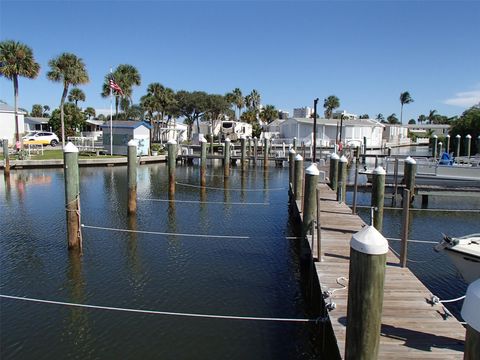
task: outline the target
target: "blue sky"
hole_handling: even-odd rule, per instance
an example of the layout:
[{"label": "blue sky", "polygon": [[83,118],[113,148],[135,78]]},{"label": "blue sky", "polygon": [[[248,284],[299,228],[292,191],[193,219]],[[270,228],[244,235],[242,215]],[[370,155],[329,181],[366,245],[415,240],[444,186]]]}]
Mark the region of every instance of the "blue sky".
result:
[{"label": "blue sky", "polygon": [[[239,86],[245,95],[255,88],[260,92],[263,102],[291,112],[294,107],[312,106],[314,97],[322,99],[333,94],[339,97],[342,109],[359,114],[400,114],[399,94],[408,90],[416,102],[404,107],[404,119],[416,118],[432,109],[449,116],[460,114],[467,108],[480,101],[480,1],[306,1],[217,1],[213,2],[121,1],[10,1],[0,0],[0,40],[12,39],[29,44],[42,68],[36,80],[21,79],[19,84],[20,106],[29,110],[35,102],[57,108],[62,92],[61,84],[47,81],[48,61],[63,52],[72,52],[85,60],[91,83],[81,87],[88,97],[82,107],[91,106],[97,109],[109,109],[110,101],[100,96],[102,82],[109,69],[123,63],[135,65],[142,76],[142,85],[134,89],[133,98],[137,103],[150,82],[159,82],[176,90],[202,90],[212,93],[224,94]],[[13,105],[13,86],[10,80],[0,77],[0,98]]]}]

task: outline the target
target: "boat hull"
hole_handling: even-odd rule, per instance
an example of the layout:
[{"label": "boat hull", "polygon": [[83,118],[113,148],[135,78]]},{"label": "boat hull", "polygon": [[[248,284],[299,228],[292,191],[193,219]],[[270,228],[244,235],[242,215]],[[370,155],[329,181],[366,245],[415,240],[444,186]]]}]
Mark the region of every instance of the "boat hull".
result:
[{"label": "boat hull", "polygon": [[447,254],[460,273],[465,282],[470,283],[480,278],[480,257],[472,254],[468,254],[463,252],[458,251],[453,248],[444,248]]}]

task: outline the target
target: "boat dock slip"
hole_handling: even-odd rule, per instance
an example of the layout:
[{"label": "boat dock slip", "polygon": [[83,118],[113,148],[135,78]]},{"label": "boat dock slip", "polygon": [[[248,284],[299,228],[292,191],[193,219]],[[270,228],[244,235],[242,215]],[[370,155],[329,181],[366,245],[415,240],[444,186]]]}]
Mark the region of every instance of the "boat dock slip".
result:
[{"label": "boat dock slip", "polygon": [[[463,359],[465,328],[453,317],[443,318],[444,311],[441,304],[432,306],[428,301],[432,294],[409,269],[400,267],[398,257],[389,250],[387,258],[379,352],[378,359]],[[353,234],[361,230],[365,224],[358,215],[353,215],[349,207],[336,201],[336,194],[325,184],[319,184],[320,194],[320,216],[322,261],[314,263],[322,291],[334,290],[332,295],[325,299],[325,303],[335,302],[336,308],[328,312],[341,356],[344,358],[345,350],[348,288],[342,289],[344,282],[340,278],[349,276],[350,241]],[[312,257],[317,258],[315,245]],[[296,209],[302,209],[298,200]]]}]

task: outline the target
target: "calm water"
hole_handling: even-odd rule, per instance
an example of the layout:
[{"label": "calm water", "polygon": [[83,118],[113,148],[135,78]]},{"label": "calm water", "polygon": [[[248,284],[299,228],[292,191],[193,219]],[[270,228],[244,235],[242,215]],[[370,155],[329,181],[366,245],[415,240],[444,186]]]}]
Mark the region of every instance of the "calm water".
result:
[{"label": "calm water", "polygon": [[[58,169],[13,171],[10,183],[0,186],[0,226],[1,294],[68,302],[128,308],[178,312],[267,317],[306,318],[314,315],[307,312],[301,289],[298,256],[291,240],[285,238],[293,234],[288,218],[287,169],[271,169],[265,174],[261,168],[242,178],[236,169],[229,183],[230,191],[223,191],[222,169],[209,169],[208,186],[221,189],[209,189],[203,194],[196,188],[177,185],[176,200],[216,201],[222,204],[174,203],[151,200],[167,200],[166,168],[164,164],[140,166],[138,176],[138,212],[134,221],[126,217],[126,168],[80,168],[82,219],[84,225],[177,233],[248,236],[248,239],[202,238],[124,233],[84,228],[84,254],[82,258],[70,257],[66,249],[63,172]],[[186,318],[68,307],[1,299],[1,359],[97,358],[228,359],[308,359],[317,357],[318,350],[315,344],[319,329],[314,325]],[[177,170],[177,182],[198,184],[197,167],[184,167]],[[270,205],[235,205],[236,202],[265,203]],[[242,188],[259,191],[235,191]]]}]

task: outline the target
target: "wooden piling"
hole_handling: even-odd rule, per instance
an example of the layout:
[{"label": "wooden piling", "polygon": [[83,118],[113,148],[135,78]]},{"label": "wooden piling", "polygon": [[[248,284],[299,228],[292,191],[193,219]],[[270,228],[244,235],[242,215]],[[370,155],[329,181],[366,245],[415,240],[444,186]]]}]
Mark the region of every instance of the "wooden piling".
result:
[{"label": "wooden piling", "polygon": [[321,262],[322,261],[321,240],[321,221],[320,223],[321,217],[321,197],[320,190],[318,186],[316,186],[316,207],[317,211],[316,215],[317,235],[317,260]]},{"label": "wooden piling", "polygon": [[291,184],[292,190],[293,191],[294,178],[295,174],[295,159],[296,153],[294,149],[293,148],[289,150],[289,184]]},{"label": "wooden piling", "polygon": [[415,160],[409,156],[405,159],[404,168],[404,176],[405,188],[406,188],[410,191],[410,195],[409,202],[413,201],[414,197],[415,186],[416,170],[417,166]]},{"label": "wooden piling", "polygon": [[172,196],[175,192],[175,175],[176,165],[177,149],[177,145],[176,141],[172,139],[167,142],[168,156],[168,163],[169,185],[169,195],[171,195]]},{"label": "wooden piling", "polygon": [[199,141],[201,145],[200,168],[200,184],[202,187],[206,186],[206,178],[207,158],[207,141],[204,137],[200,137]]},{"label": "wooden piling", "polygon": [[345,202],[346,193],[347,179],[347,168],[348,162],[347,158],[343,155],[342,155],[338,163],[338,170],[337,191],[337,201],[340,202]]},{"label": "wooden piling", "polygon": [[468,286],[465,299],[462,306],[461,315],[463,319],[467,322],[464,355],[464,360],[480,360],[480,313],[478,309],[480,306],[480,279],[477,279]]},{"label": "wooden piling", "polygon": [[66,209],[67,231],[68,249],[82,253],[82,241],[81,224],[79,178],[78,155],[78,148],[69,141],[64,148],[64,172]]},{"label": "wooden piling", "polygon": [[329,179],[329,185],[331,189],[335,192],[337,191],[338,183],[338,170],[339,156],[335,153],[333,153],[330,158]]},{"label": "wooden piling", "polygon": [[319,171],[316,164],[311,164],[305,171],[305,187],[303,199],[303,213],[302,232],[302,236],[305,238],[308,232],[312,227],[312,225],[316,218],[317,212],[317,198],[316,189],[319,175]]},{"label": "wooden piling", "polygon": [[386,173],[382,166],[378,166],[373,172],[373,178],[371,200],[371,206],[374,208],[373,225],[380,233],[382,231],[383,223],[384,196],[385,183],[385,179]]},{"label": "wooden piling", "polygon": [[226,138],[224,144],[224,177],[229,177],[230,175],[230,142],[231,142],[229,138]]},{"label": "wooden piling", "polygon": [[258,141],[257,137],[254,137],[254,162],[255,166],[257,165],[258,155]]},{"label": "wooden piling", "polygon": [[10,175],[10,163],[9,154],[8,143],[8,139],[4,139],[3,141],[3,145],[4,163],[4,176],[7,177]]},{"label": "wooden piling", "polygon": [[432,150],[432,156],[435,161],[437,158],[437,151],[438,141],[438,137],[437,135],[433,135],[433,142],[434,142]]},{"label": "wooden piling", "polygon": [[301,145],[302,155],[305,160],[306,158],[306,148],[304,140],[303,142],[302,140]]},{"label": "wooden piling", "polygon": [[350,244],[350,262],[348,291],[347,322],[345,352],[345,359],[365,360],[378,358],[381,322],[385,277],[386,256],[388,251],[388,242],[373,226],[367,226],[353,235]]},{"label": "wooden piling", "polygon": [[[367,149],[367,139],[364,135],[363,140],[363,154],[366,155]],[[362,159],[362,164],[366,165],[366,157],[365,155]]]},{"label": "wooden piling", "polygon": [[263,146],[264,154],[263,152],[264,158],[263,162],[264,168],[266,168],[268,167],[268,150],[269,148],[268,143],[268,139],[264,138],[264,142]]},{"label": "wooden piling", "polygon": [[[356,214],[357,197],[358,189],[358,177],[359,167],[359,163],[358,158],[357,161],[355,163],[355,167],[354,186],[353,200],[352,209],[352,214]],[[358,151],[358,146],[357,149]]]},{"label": "wooden piling", "polygon": [[[407,265],[408,242],[409,224],[409,217],[410,201],[403,201],[402,222],[402,228],[401,243],[400,260],[400,264],[404,269]],[[403,198],[408,200],[410,197],[410,190],[404,189],[404,193]]]},{"label": "wooden piling", "polygon": [[294,151],[296,152],[297,146],[297,138],[295,137],[294,136],[292,146]]},{"label": "wooden piling", "polygon": [[137,141],[132,139],[128,142],[127,165],[128,187],[128,203],[127,214],[135,214],[137,206],[137,156]]},{"label": "wooden piling", "polygon": [[241,144],[241,168],[242,172],[245,171],[247,164],[247,150],[246,137],[243,135],[242,134],[240,138]]},{"label": "wooden piling", "polygon": [[301,200],[302,198],[303,192],[302,194],[303,186],[303,157],[299,154],[298,153],[295,157],[295,163],[294,167],[295,171],[294,182],[294,190],[295,200]]}]

